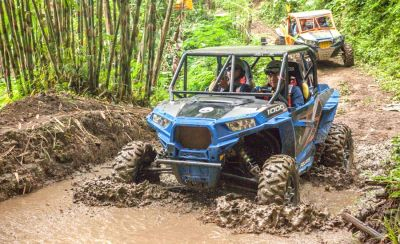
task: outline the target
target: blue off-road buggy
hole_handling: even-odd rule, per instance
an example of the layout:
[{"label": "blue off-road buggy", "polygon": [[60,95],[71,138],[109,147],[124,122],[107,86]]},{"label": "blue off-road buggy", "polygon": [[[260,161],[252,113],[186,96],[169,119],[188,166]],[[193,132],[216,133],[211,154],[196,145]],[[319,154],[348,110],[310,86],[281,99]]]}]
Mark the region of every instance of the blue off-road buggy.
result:
[{"label": "blue off-road buggy", "polygon": [[[115,169],[117,178],[126,181],[138,181],[146,177],[151,180],[158,180],[159,173],[172,172],[180,183],[194,188],[214,188],[222,184],[257,191],[257,198],[260,203],[288,203],[295,204],[299,202],[299,175],[303,174],[319,161],[327,165],[350,168],[353,158],[353,146],[351,132],[347,126],[339,124],[332,124],[338,104],[339,93],[325,84],[318,84],[316,62],[313,52],[305,45],[280,46],[268,46],[224,47],[207,48],[194,50],[184,53],[169,88],[170,100],[163,102],[156,107],[147,118],[148,123],[156,132],[164,150],[156,158],[156,152],[149,143],[133,142],[124,147],[116,159]],[[235,65],[238,60],[242,62],[246,77],[246,82],[249,87],[254,87],[256,83],[265,82],[266,76],[261,71],[271,60],[280,60],[281,64],[278,85],[275,92],[268,89],[254,89],[248,92],[234,92],[233,81],[228,92],[215,92],[213,87],[223,80],[228,67],[232,68],[230,80],[232,82]],[[289,91],[294,78],[304,94],[305,105],[297,107],[290,107]],[[196,73],[196,68],[202,64],[208,68],[215,67],[214,72],[203,77],[192,78]],[[191,91],[187,89],[190,81],[192,86],[198,86],[200,91]],[[201,85],[212,83],[205,91]],[[164,164],[170,167],[159,167]]]}]

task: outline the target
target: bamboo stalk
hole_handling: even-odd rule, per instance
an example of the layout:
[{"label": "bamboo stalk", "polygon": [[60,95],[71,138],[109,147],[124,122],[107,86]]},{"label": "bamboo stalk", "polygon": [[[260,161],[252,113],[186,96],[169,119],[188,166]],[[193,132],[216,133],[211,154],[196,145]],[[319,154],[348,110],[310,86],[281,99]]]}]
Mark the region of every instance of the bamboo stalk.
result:
[{"label": "bamboo stalk", "polygon": [[3,41],[4,52],[8,55],[8,59],[11,65],[14,75],[14,76],[20,83],[20,73],[18,61],[17,59],[13,57],[12,49],[11,44],[8,38],[9,38],[8,30],[6,24],[4,10],[4,6],[1,1],[0,4],[0,11],[1,25],[2,31],[0,34],[2,33]]},{"label": "bamboo stalk", "polygon": [[[10,65],[8,53],[7,54],[3,43],[3,39],[0,35],[0,65],[1,71],[6,82],[6,86],[8,97],[11,98],[13,97],[12,86],[10,78]],[[0,20],[1,22],[1,17]]]},{"label": "bamboo stalk", "polygon": [[171,15],[172,14],[173,0],[169,0],[165,18],[163,24],[160,41],[156,58],[155,59],[155,63],[153,69],[152,81],[151,82],[153,86],[156,86],[161,64],[163,52],[165,47],[166,37],[169,30]]},{"label": "bamboo stalk", "polygon": [[[19,30],[18,26],[15,12],[14,3],[13,1],[6,0],[4,1],[6,13],[8,18],[11,31],[11,42],[13,45],[13,59],[15,59],[16,65],[17,63],[16,68],[19,69],[18,74],[23,74],[22,75],[22,77],[19,75],[16,78],[20,86],[22,94],[25,95],[26,93],[27,92],[23,81],[27,80],[27,77],[23,55],[23,49],[19,35],[17,35]],[[21,77],[23,80],[22,82]],[[14,72],[16,72],[15,69]]]},{"label": "bamboo stalk", "polygon": [[150,2],[149,13],[149,17],[148,26],[145,28],[148,28],[149,37],[147,41],[147,48],[148,52],[147,67],[145,91],[145,99],[148,101],[150,98],[151,92],[152,70],[154,62],[154,57],[155,35],[155,28],[156,18],[155,14],[156,10],[155,0],[151,0]]},{"label": "bamboo stalk", "polygon": [[58,67],[53,55],[51,55],[50,48],[50,46],[48,38],[44,30],[44,27],[42,21],[40,20],[40,16],[37,5],[35,1],[36,0],[31,0],[33,4],[36,15],[38,19],[40,30],[41,28],[42,35],[45,41],[45,42],[48,52],[49,59],[50,59],[54,67],[57,78],[59,78],[60,77]]},{"label": "bamboo stalk", "polygon": [[343,219],[352,224],[357,228],[365,232],[371,236],[379,240],[383,240],[384,239],[384,235],[372,228],[367,225],[358,219],[347,213],[342,213],[341,215]]},{"label": "bamboo stalk", "polygon": [[109,0],[103,0],[104,2],[103,1],[106,23],[106,31],[109,35],[113,35],[114,31],[112,20],[110,7],[110,3]]},{"label": "bamboo stalk", "polygon": [[119,20],[117,24],[113,39],[112,46],[111,44],[110,59],[108,64],[107,75],[107,76],[105,84],[105,89],[108,89],[109,85],[110,76],[113,60],[115,54],[115,50],[117,42],[117,40],[119,29],[120,24],[121,20],[121,16],[120,14]]},{"label": "bamboo stalk", "polygon": [[118,99],[121,101],[129,97],[129,92],[130,92],[128,88],[130,83],[130,77],[126,74],[128,74],[128,70],[130,66],[128,62],[129,38],[129,7],[126,1],[121,1],[120,5],[121,25],[121,39],[120,62],[120,76],[118,88]]},{"label": "bamboo stalk", "polygon": [[97,59],[97,63],[96,67],[97,67],[95,84],[96,86],[97,89],[99,85],[99,79],[101,68],[100,70],[101,64],[102,54],[104,45],[103,40],[103,20],[102,22],[103,14],[103,1],[101,0],[99,0],[98,3],[97,11],[98,31],[99,42],[98,47],[99,51]]}]

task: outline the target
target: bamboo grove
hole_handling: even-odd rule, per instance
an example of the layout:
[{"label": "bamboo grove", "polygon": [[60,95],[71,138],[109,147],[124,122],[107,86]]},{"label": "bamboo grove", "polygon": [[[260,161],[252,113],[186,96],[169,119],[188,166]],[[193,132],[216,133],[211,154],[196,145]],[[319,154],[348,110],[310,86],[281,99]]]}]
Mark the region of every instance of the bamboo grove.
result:
[{"label": "bamboo grove", "polygon": [[141,99],[145,101],[150,95],[152,86],[156,84],[162,62],[163,52],[167,39],[176,40],[173,36],[179,35],[179,21],[174,22],[173,28],[178,31],[171,31],[171,17],[179,19],[183,11],[174,11],[172,0],[0,0],[0,82],[5,81],[8,95],[11,98],[16,90],[23,95],[46,89],[54,89],[58,88],[69,89],[81,94],[89,94],[111,98],[117,101],[131,101],[135,99],[132,94],[132,85],[136,83],[143,84]]}]

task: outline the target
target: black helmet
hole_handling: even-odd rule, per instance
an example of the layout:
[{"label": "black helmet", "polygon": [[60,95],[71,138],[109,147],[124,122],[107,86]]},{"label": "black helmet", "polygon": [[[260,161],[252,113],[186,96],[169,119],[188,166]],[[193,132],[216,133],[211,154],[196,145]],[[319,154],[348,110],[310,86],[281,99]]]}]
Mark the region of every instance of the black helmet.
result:
[{"label": "black helmet", "polygon": [[271,73],[278,73],[280,71],[282,62],[277,60],[272,60],[267,66],[264,71],[266,74]]},{"label": "black helmet", "polygon": [[[240,68],[243,72],[245,70],[244,65],[242,60],[238,58],[235,58],[235,69],[236,69]],[[228,64],[226,70],[230,70],[231,68],[232,62],[228,62],[230,63]]]}]

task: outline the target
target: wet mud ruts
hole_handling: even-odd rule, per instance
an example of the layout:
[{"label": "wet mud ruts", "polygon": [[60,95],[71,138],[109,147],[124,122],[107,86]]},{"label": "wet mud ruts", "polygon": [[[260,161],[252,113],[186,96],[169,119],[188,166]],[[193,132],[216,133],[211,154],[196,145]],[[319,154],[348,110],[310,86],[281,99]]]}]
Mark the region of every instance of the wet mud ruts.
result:
[{"label": "wet mud ruts", "polygon": [[235,233],[264,233],[283,234],[298,231],[304,231],[309,232],[315,229],[323,230],[332,229],[343,224],[340,219],[332,217],[328,213],[308,204],[301,204],[295,207],[291,206],[267,205],[263,205],[257,204],[254,198],[248,196],[220,191],[214,192],[203,192],[193,191],[189,189],[171,190],[173,187],[164,185],[152,184],[146,181],[137,184],[133,183],[122,183],[111,177],[100,177],[75,183],[74,190],[74,203],[83,203],[90,206],[142,207],[149,205],[161,205],[175,212],[188,212],[197,211],[199,214],[199,219],[206,223],[214,223],[221,227],[232,229]]}]

